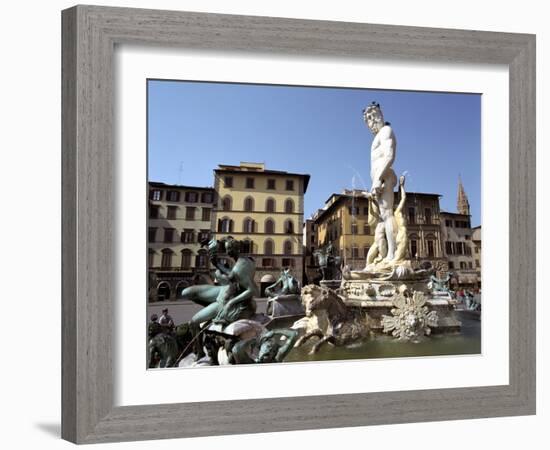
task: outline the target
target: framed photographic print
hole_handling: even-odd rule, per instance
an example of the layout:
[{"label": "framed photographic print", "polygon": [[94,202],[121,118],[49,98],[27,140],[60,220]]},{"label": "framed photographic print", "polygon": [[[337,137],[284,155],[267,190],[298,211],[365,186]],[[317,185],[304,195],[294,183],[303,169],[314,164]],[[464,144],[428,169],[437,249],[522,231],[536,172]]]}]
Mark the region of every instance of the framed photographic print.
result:
[{"label": "framed photographic print", "polygon": [[79,443],[216,435],[527,414],[535,412],[535,38],[531,35],[85,6],[63,10],[63,438]]}]

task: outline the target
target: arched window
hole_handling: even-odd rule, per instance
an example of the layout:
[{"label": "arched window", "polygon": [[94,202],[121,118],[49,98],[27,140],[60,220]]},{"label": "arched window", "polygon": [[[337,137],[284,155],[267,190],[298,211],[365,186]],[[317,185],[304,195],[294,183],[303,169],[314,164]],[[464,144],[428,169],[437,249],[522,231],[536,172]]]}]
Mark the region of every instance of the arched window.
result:
[{"label": "arched window", "polygon": [[275,225],[274,221],[270,218],[268,218],[265,222],[265,233],[268,234],[274,234],[275,232]]},{"label": "arched window", "polygon": [[162,252],[161,267],[164,268],[168,268],[172,267],[172,257],[174,252],[170,249],[163,249]]},{"label": "arched window", "polygon": [[250,212],[254,210],[254,199],[251,197],[247,197],[244,201],[244,210]]},{"label": "arched window", "polygon": [[254,233],[255,231],[255,222],[254,220],[250,218],[246,218],[243,222],[243,232],[248,233]]},{"label": "arched window", "polygon": [[272,198],[268,198],[266,201],[266,212],[271,213],[275,212],[276,210],[276,203],[274,199]]},{"label": "arched window", "polygon": [[415,259],[419,257],[418,240],[418,236],[415,234],[411,234],[409,237],[409,253],[411,258]]},{"label": "arched window", "polygon": [[225,233],[229,233],[233,232],[233,220],[230,219],[226,217],[218,220],[218,232]]},{"label": "arched window", "polygon": [[171,290],[170,285],[166,282],[160,282],[157,287],[157,297],[159,301],[163,301],[169,299],[171,295]]},{"label": "arched window", "polygon": [[184,269],[189,269],[191,266],[192,251],[189,249],[183,249],[181,252],[181,268]]},{"label": "arched window", "polygon": [[196,257],[196,267],[199,268],[207,268],[208,266],[208,258],[207,251],[204,249],[200,249]]},{"label": "arched window", "polygon": [[434,257],[436,256],[435,251],[435,236],[431,235],[427,235],[425,239],[425,250],[428,257]]},{"label": "arched window", "polygon": [[253,243],[250,239],[246,239],[242,241],[241,246],[240,252],[243,254],[250,254],[254,253],[253,248]]},{"label": "arched window", "polygon": [[264,242],[264,255],[272,255],[274,252],[274,244],[272,240],[270,239],[269,239]]},{"label": "arched window", "polygon": [[221,209],[224,211],[230,211],[232,208],[232,200],[231,196],[227,195],[222,200],[221,205]]},{"label": "arched window", "polygon": [[283,252],[284,255],[292,255],[293,251],[293,246],[292,241],[288,240],[287,239],[284,243]]},{"label": "arched window", "polygon": [[293,234],[294,232],[294,228],[293,221],[289,219],[287,219],[284,224],[284,232],[287,234]]},{"label": "arched window", "polygon": [[292,199],[289,198],[285,200],[285,204],[284,209],[285,213],[293,213],[294,211],[294,203]]}]

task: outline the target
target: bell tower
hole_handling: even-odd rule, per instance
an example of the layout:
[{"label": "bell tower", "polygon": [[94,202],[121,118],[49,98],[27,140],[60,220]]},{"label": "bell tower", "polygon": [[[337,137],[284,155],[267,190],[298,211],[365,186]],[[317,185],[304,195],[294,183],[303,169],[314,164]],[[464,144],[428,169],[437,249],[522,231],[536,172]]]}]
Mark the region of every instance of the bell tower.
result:
[{"label": "bell tower", "polygon": [[469,202],[462,183],[461,177],[459,176],[458,190],[457,203],[457,210],[459,214],[470,215],[470,207]]}]

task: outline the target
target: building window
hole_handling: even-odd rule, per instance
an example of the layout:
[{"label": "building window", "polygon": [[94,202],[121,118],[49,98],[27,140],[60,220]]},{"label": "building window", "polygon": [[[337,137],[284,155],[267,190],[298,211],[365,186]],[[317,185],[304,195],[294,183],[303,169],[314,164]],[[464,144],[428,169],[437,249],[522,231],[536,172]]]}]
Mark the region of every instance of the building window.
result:
[{"label": "building window", "polygon": [[293,251],[293,245],[291,241],[290,240],[286,240],[284,243],[283,250],[283,254],[286,255],[292,255]]},{"label": "building window", "polygon": [[254,178],[248,177],[246,179],[246,185],[245,185],[247,189],[254,189]]},{"label": "building window", "polygon": [[275,190],[276,188],[276,180],[274,179],[268,179],[267,182],[267,189],[271,190]]},{"label": "building window", "polygon": [[475,262],[477,268],[481,267],[480,266],[480,260],[476,259]]},{"label": "building window", "polygon": [[180,192],[178,191],[167,191],[167,195],[166,200],[172,202],[179,202],[180,198]]},{"label": "building window", "polygon": [[213,193],[209,192],[203,192],[201,196],[201,202],[210,204],[213,203],[213,198],[214,200]]},{"label": "building window", "polygon": [[471,247],[465,243],[464,242],[465,255],[470,256],[472,255]]},{"label": "building window", "polygon": [[363,229],[363,233],[366,235],[370,235],[371,233],[370,228],[367,221],[366,223],[365,221]]},{"label": "building window", "polygon": [[475,246],[475,253],[478,254],[479,252],[479,247],[477,246]]},{"label": "building window", "polygon": [[186,220],[195,220],[195,214],[196,208],[194,207],[186,207]]},{"label": "building window", "polygon": [[416,258],[418,257],[418,253],[417,240],[413,239],[411,239],[410,242],[410,250],[411,256],[412,258]]},{"label": "building window", "polygon": [[155,227],[149,227],[148,230],[148,241],[152,243],[156,242],[156,238],[157,228]]},{"label": "building window", "polygon": [[218,232],[227,233],[231,233],[233,230],[233,222],[231,219],[227,218],[223,218],[218,221]]},{"label": "building window", "polygon": [[286,180],[286,190],[289,191],[293,191],[294,189],[294,180]]},{"label": "building window", "polygon": [[409,207],[408,210],[408,223],[411,224],[415,224],[415,208],[413,207]]},{"label": "building window", "polygon": [[292,199],[288,199],[286,200],[285,201],[285,213],[290,214],[294,212],[294,203]]},{"label": "building window", "polygon": [[262,267],[265,268],[274,268],[275,266],[275,260],[272,258],[263,258],[262,261]]},{"label": "building window", "polygon": [[155,252],[153,249],[148,249],[148,267],[151,268],[154,266],[154,262]]},{"label": "building window", "polygon": [[202,221],[210,221],[211,217],[211,208],[202,208]]},{"label": "building window", "polygon": [[243,223],[243,232],[248,233],[254,233],[255,229],[255,222],[253,219],[247,218],[246,218]]},{"label": "building window", "polygon": [[431,208],[425,208],[425,223],[428,224],[432,224],[432,212]]},{"label": "building window", "polygon": [[253,252],[253,243],[252,241],[247,239],[247,240],[242,241],[240,252],[243,254],[252,254]]},{"label": "building window", "polygon": [[446,219],[445,222],[446,227],[451,228],[452,226],[452,220],[448,219]]},{"label": "building window", "polygon": [[162,192],[161,190],[155,189],[150,192],[150,199],[154,201],[160,201],[162,197]]},{"label": "building window", "polygon": [[266,212],[271,213],[275,212],[276,207],[275,200],[271,198],[268,198],[266,201]]},{"label": "building window", "polygon": [[181,268],[184,269],[189,269],[191,266],[192,251],[188,249],[183,249],[181,252]]},{"label": "building window", "polygon": [[468,267],[469,269],[473,269],[473,264],[470,260],[468,263]]},{"label": "building window", "polygon": [[168,206],[167,209],[167,219],[176,219],[177,209],[177,207],[175,206]]},{"label": "building window", "polygon": [[170,249],[163,249],[162,252],[161,267],[164,268],[168,268],[172,267],[172,259],[173,251]]},{"label": "building window", "polygon": [[470,235],[466,235],[464,236],[465,240],[470,240],[471,238],[471,236]]},{"label": "building window", "polygon": [[244,210],[248,212],[252,212],[254,209],[254,201],[252,197],[247,197],[244,201]]},{"label": "building window", "polygon": [[460,269],[464,269],[464,271],[467,267],[466,262],[462,261],[460,263]]},{"label": "building window", "polygon": [[287,234],[293,234],[294,232],[293,222],[290,220],[286,220],[284,226],[284,232]]},{"label": "building window", "polygon": [[370,247],[369,246],[365,246],[364,249],[364,258],[367,258],[369,250],[370,250]]},{"label": "building window", "polygon": [[456,242],[455,245],[456,254],[459,255],[463,255],[464,253],[464,243],[462,242]]},{"label": "building window", "polygon": [[368,216],[368,207],[364,207],[363,210],[363,215]]},{"label": "building window", "polygon": [[448,241],[446,241],[445,244],[445,250],[447,255],[453,255],[453,243]]},{"label": "building window", "polygon": [[433,257],[435,256],[435,252],[434,241],[432,240],[428,240],[426,241],[428,257]]},{"label": "building window", "polygon": [[196,258],[196,267],[199,268],[207,268],[208,266],[208,256],[206,250],[202,249],[200,250],[199,250],[197,255]]},{"label": "building window", "polygon": [[355,235],[358,234],[358,227],[356,222],[353,222],[351,225],[351,234]]},{"label": "building window", "polygon": [[223,211],[230,211],[232,207],[232,200],[230,196],[226,196],[222,199],[222,203],[221,206]]},{"label": "building window", "polygon": [[158,219],[160,215],[160,207],[156,205],[149,205],[149,217],[152,219]]},{"label": "building window", "polygon": [[198,235],[198,242],[201,243],[210,240],[210,230],[207,230],[201,229]]},{"label": "building window", "polygon": [[169,242],[173,242],[174,238],[174,231],[176,231],[172,228],[165,228],[164,231],[164,242],[169,243]]},{"label": "building window", "polygon": [[359,207],[353,206],[355,207],[349,207],[349,214],[353,216],[357,216],[359,213]]},{"label": "building window", "polygon": [[233,177],[227,176],[225,176],[224,179],[224,187],[227,188],[232,188],[233,186]]},{"label": "building window", "polygon": [[353,246],[351,249],[351,256],[354,260],[355,259],[359,258],[359,248],[357,246]]},{"label": "building window", "polygon": [[273,245],[274,247],[273,241],[271,240],[266,240],[264,243],[264,255],[272,255],[274,252]]},{"label": "building window", "polygon": [[283,258],[282,261],[282,266],[285,268],[293,268],[294,266],[294,259],[290,258]]},{"label": "building window", "polygon": [[454,263],[453,261],[449,261],[448,264],[448,266],[449,270],[453,270],[455,268]]},{"label": "building window", "polygon": [[185,195],[185,201],[190,203],[194,203],[198,202],[198,193],[196,192],[186,192]]},{"label": "building window", "polygon": [[267,234],[274,234],[275,232],[275,224],[273,220],[271,219],[267,219],[265,223],[265,231],[263,231]]},{"label": "building window", "polygon": [[194,230],[192,229],[185,229],[181,234],[181,242],[184,243],[193,243],[194,241]]}]

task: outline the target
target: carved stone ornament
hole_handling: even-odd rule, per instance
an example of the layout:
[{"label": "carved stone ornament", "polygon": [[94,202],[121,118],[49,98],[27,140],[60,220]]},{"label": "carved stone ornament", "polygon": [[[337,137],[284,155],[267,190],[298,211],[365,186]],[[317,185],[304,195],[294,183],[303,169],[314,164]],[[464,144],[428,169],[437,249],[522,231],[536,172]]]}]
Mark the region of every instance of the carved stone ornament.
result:
[{"label": "carved stone ornament", "polygon": [[391,311],[392,316],[388,316],[384,315],[382,318],[383,332],[390,333],[400,340],[405,340],[414,342],[418,342],[424,335],[430,335],[431,331],[430,327],[437,326],[438,320],[438,314],[434,311],[430,311],[425,305],[427,300],[422,292],[415,291],[411,297],[407,297],[401,293],[394,296],[392,300],[394,307]]}]

